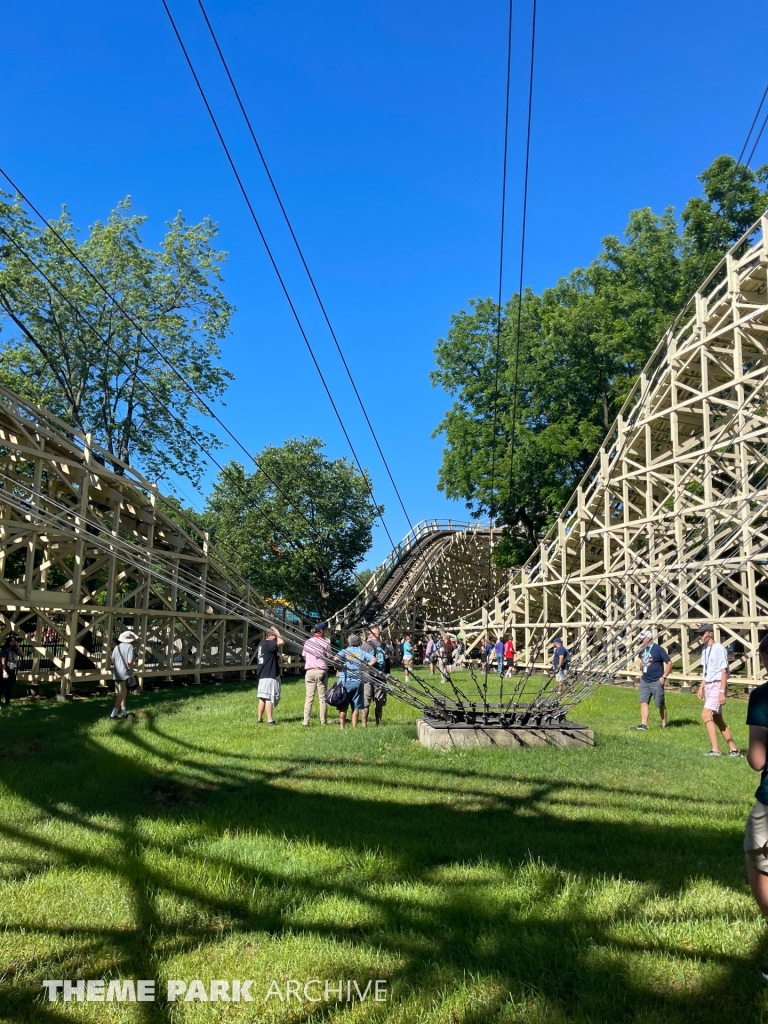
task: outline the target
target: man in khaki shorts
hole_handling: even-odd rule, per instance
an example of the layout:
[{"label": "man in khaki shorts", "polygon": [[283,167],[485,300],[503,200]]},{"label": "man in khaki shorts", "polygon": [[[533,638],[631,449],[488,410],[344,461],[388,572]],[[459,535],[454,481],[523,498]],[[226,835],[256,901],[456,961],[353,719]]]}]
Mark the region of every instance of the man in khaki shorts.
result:
[{"label": "man in khaki shorts", "polygon": [[302,651],[302,656],[305,662],[305,680],[306,694],[303,717],[303,726],[309,726],[315,695],[318,694],[320,725],[327,725],[326,681],[333,653],[329,644],[324,635],[328,624],[324,622],[318,622],[315,628],[314,635],[305,642]]},{"label": "man in khaki shorts", "polygon": [[[764,917],[768,918],[768,682],[755,688],[750,695],[746,720],[749,727],[749,741],[747,760],[752,769],[761,773],[760,783],[755,793],[756,801],[747,819],[744,843],[748,879],[757,905]],[[768,983],[768,971],[762,971],[763,982]]]}]

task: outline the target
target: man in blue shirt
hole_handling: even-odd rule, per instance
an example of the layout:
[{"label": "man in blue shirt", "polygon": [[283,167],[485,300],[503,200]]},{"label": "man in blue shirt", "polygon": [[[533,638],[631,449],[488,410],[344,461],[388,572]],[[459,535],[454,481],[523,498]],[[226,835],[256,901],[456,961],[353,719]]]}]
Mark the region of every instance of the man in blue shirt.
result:
[{"label": "man in blue shirt", "polygon": [[352,726],[357,727],[359,712],[365,708],[364,689],[362,674],[362,665],[375,663],[375,655],[363,649],[361,645],[361,636],[353,633],[348,636],[348,646],[340,652],[339,656],[343,663],[343,683],[348,695],[347,703],[339,709],[340,728],[344,729],[348,708],[352,707]]},{"label": "man in blue shirt", "polygon": [[640,679],[640,694],[641,724],[633,728],[639,731],[647,731],[648,725],[650,701],[652,697],[660,714],[662,729],[668,725],[668,716],[665,701],[665,682],[672,669],[672,661],[665,649],[653,641],[652,630],[645,630],[640,635],[642,647],[639,655],[642,665],[642,673]]},{"label": "man in blue shirt", "polygon": [[565,692],[565,686],[568,675],[570,662],[570,651],[564,646],[562,638],[558,636],[552,640],[553,654],[553,670],[555,678],[558,684],[558,694],[561,695]]}]

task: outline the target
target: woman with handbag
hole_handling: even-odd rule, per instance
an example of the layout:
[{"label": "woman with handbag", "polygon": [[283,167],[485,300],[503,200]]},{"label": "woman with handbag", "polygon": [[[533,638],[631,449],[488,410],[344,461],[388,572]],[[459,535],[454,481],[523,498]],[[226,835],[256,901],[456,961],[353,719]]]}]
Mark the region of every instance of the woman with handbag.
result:
[{"label": "woman with handbag", "polygon": [[113,650],[111,657],[112,672],[115,685],[116,695],[115,703],[110,716],[111,719],[127,718],[126,702],[127,690],[135,688],[133,673],[131,667],[134,657],[133,643],[137,638],[135,633],[129,629],[119,634],[118,641]]}]

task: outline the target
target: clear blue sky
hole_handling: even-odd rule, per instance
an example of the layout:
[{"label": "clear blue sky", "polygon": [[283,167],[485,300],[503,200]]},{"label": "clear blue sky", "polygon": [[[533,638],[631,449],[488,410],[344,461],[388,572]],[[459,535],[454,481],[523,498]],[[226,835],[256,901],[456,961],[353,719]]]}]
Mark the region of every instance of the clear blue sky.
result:
[{"label": "clear blue sky", "polygon": [[[463,505],[446,501],[435,489],[442,441],[430,437],[449,400],[428,383],[434,343],[469,297],[496,294],[506,8],[502,0],[353,2],[208,0],[208,10],[254,123],[413,520],[432,516],[466,518]],[[294,435],[321,435],[331,457],[348,453],[170,29],[160,1],[40,3],[3,9],[0,62],[4,118],[2,162],[38,205],[53,217],[66,201],[77,223],[85,227],[130,193],[136,211],[148,214],[147,241],[158,242],[165,221],[180,208],[190,221],[209,215],[220,224],[220,246],[229,252],[225,290],[238,309],[222,360],[236,374],[223,415],[252,450]],[[540,290],[598,253],[602,235],[621,232],[631,208],[680,206],[698,190],[696,175],[721,152],[738,153],[768,76],[759,42],[768,36],[768,8],[757,6],[738,25],[715,0],[539,1],[526,284]],[[170,0],[342,408],[364,463],[370,468],[391,532],[397,539],[407,528],[295,259],[193,0]],[[506,293],[517,279],[525,88],[530,2],[516,3]],[[371,562],[386,554],[387,541],[378,528]],[[755,160],[768,159],[768,131]]]}]

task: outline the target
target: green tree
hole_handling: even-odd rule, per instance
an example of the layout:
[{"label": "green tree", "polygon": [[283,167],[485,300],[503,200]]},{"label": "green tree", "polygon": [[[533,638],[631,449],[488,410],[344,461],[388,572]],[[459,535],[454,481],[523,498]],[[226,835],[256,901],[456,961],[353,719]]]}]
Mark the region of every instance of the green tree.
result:
[{"label": "green tree", "polygon": [[264,595],[283,598],[300,610],[325,617],[350,600],[359,587],[354,571],[371,545],[373,523],[384,508],[372,502],[367,481],[347,459],[330,460],[322,453],[323,443],[319,438],[292,438],[279,447],[267,446],[256,457],[261,469],[249,474],[237,461],[229,462],[217,479],[206,505],[205,516],[213,541],[243,575]]},{"label": "green tree", "polygon": [[94,439],[124,463],[138,462],[153,479],[172,472],[198,482],[204,461],[197,443],[216,448],[217,438],[198,424],[206,412],[162,357],[209,403],[220,397],[232,375],[220,366],[218,343],[228,332],[232,308],[218,287],[224,255],[212,247],[218,229],[208,218],[195,226],[187,224],[180,213],[170,222],[158,252],[146,247],[139,237],[146,218],[131,214],[129,198],[117,206],[105,223],[96,222],[81,241],[66,208],[53,226],[137,323],[141,332],[122,314],[49,228],[37,227],[19,201],[0,192],[0,327],[6,328],[0,347],[0,383],[49,409]]},{"label": "green tree", "polygon": [[[671,207],[659,216],[647,208],[631,212],[623,240],[611,235],[603,239],[603,251],[587,268],[579,268],[540,295],[513,296],[502,310],[497,362],[498,307],[491,299],[470,301],[468,309],[453,315],[447,336],[437,342],[432,383],[446,391],[454,401],[434,433],[446,436],[438,487],[450,498],[464,500],[473,517],[487,515],[508,528],[497,555],[501,564],[517,564],[528,555],[540,534],[560,511],[587,468],[643,366],[692,290],[767,207],[768,165],[753,172],[724,155],[699,176],[705,194],[686,203],[679,226]],[[517,359],[517,313],[522,300],[519,355]],[[513,407],[516,411],[514,433],[514,462],[510,464]]]}]

